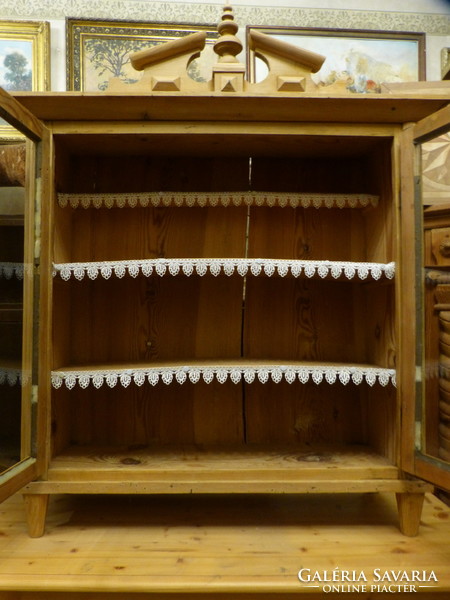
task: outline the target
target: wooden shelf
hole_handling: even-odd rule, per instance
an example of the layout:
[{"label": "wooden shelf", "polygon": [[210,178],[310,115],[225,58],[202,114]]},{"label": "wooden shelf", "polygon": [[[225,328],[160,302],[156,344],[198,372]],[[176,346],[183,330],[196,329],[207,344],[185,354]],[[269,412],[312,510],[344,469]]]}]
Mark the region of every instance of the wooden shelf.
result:
[{"label": "wooden shelf", "polygon": [[304,208],[358,208],[377,207],[380,196],[369,194],[321,193],[268,192],[263,191],[245,192],[185,192],[163,191],[165,192],[115,193],[59,193],[57,197],[59,206],[63,208],[125,208],[171,206],[201,206],[220,206],[224,207],[241,206],[258,206]]},{"label": "wooden shelf", "polygon": [[18,216],[14,215],[10,216],[11,215],[2,215],[4,214],[0,215],[0,227],[24,227],[24,217],[19,215]]},{"label": "wooden shelf", "polygon": [[331,384],[336,382],[360,384],[364,381],[371,386],[377,382],[384,386],[390,383],[395,384],[395,370],[366,364],[327,363],[245,359],[201,360],[173,361],[129,364],[81,365],[62,367],[52,371],[52,386],[59,389],[63,384],[70,389],[78,385],[84,389],[91,384],[98,388],[105,384],[112,388],[119,384],[126,388],[131,383],[142,385],[147,382],[154,385],[160,382],[167,384],[189,382],[197,384],[200,380],[209,383],[215,379],[222,383],[230,379],[233,383],[258,381],[264,383],[270,380],[276,383],[284,380],[290,383],[298,380],[304,384],[311,380],[317,384],[324,382]]},{"label": "wooden shelf", "polygon": [[22,322],[23,312],[23,303],[0,303],[0,323],[5,322]]},{"label": "wooden shelf", "polygon": [[102,447],[84,446],[70,447],[51,461],[48,474],[48,481],[31,484],[30,489],[37,492],[54,491],[74,493],[84,484],[83,493],[294,493],[303,492],[320,493],[337,492],[396,491],[403,490],[407,482],[399,480],[399,470],[386,459],[365,446],[330,446],[306,447],[238,446],[228,447],[170,446],[127,447]]},{"label": "wooden shelf", "polygon": [[161,276],[168,274],[174,276],[181,274],[189,276],[195,274],[202,276],[209,273],[215,276],[223,273],[229,276],[235,274],[243,276],[249,275],[282,276],[291,275],[295,277],[303,276],[309,278],[318,277],[323,279],[329,277],[336,279],[370,279],[377,280],[381,278],[393,279],[395,272],[395,263],[353,262],[349,261],[309,260],[285,260],[253,258],[158,258],[156,259],[63,263],[53,265],[54,275],[58,275],[66,281],[72,278],[81,280],[87,277],[93,281],[99,277],[109,279],[112,275],[121,278],[128,274],[135,278],[141,274],[148,276],[155,274]]},{"label": "wooden shelf", "polygon": [[357,478],[370,479],[397,479],[398,469],[366,446],[328,446],[308,447],[236,446],[230,447],[174,446],[163,446],[131,447],[114,447],[72,446],[51,461],[49,472],[49,481],[83,480],[85,471],[89,472],[89,477],[98,480],[107,480],[126,471],[128,479],[156,479],[171,482],[177,479],[226,479],[230,481],[240,481],[247,476],[269,480],[282,477],[289,480],[314,479],[330,479],[330,470],[337,471],[333,479]]}]

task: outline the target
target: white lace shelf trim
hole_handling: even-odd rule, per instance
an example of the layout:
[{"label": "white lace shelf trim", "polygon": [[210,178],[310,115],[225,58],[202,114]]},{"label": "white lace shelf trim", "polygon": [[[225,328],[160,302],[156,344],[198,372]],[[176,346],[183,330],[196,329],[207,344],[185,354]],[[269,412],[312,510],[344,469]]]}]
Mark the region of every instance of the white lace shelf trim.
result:
[{"label": "white lace shelf trim", "polygon": [[260,259],[226,259],[153,259],[143,260],[65,263],[53,265],[53,275],[59,274],[62,279],[66,281],[73,277],[81,281],[85,276],[94,281],[99,275],[105,279],[109,279],[113,275],[122,279],[126,274],[136,277],[141,273],[147,277],[153,274],[161,276],[168,274],[175,276],[181,274],[189,276],[194,273],[200,276],[210,273],[215,276],[224,273],[230,277],[236,272],[242,276],[249,274],[256,276],[261,274],[267,276],[278,275],[283,277],[289,274],[298,277],[303,274],[309,278],[317,276],[324,278],[330,275],[334,278],[344,276],[348,279],[353,279],[356,275],[361,281],[369,277],[376,280],[380,279],[383,275],[390,280],[395,276],[395,262],[385,263],[332,261],[284,260]]},{"label": "white lace shelf trim", "polygon": [[21,385],[23,384],[22,370],[14,368],[4,368],[0,367],[0,385],[8,384],[12,387],[18,383]]},{"label": "white lace shelf trim", "polygon": [[24,267],[23,263],[2,262],[0,265],[0,278],[11,279],[14,277],[22,281],[24,274]]},{"label": "white lace shelf trim", "polygon": [[238,206],[245,205],[290,207],[315,208],[354,208],[377,207],[380,196],[369,194],[280,193],[270,192],[168,192],[118,193],[58,193],[58,203],[60,207],[83,208],[112,208],[160,206]]},{"label": "white lace shelf trim", "polygon": [[261,383],[265,383],[270,380],[278,384],[283,380],[292,383],[297,380],[304,384],[311,380],[318,385],[324,381],[330,384],[339,382],[345,385],[350,382],[358,385],[364,381],[372,386],[377,382],[384,386],[390,383],[396,385],[396,372],[392,369],[373,367],[343,366],[283,366],[264,365],[255,367],[223,366],[218,367],[208,366],[183,366],[128,369],[112,369],[85,371],[52,371],[52,386],[57,389],[64,384],[70,390],[78,384],[81,388],[87,388],[91,383],[95,388],[99,388],[106,383],[111,389],[119,384],[126,388],[132,383],[140,386],[147,382],[154,386],[160,382],[167,384],[175,382],[181,384],[187,381],[197,383],[201,380],[207,383],[211,383],[214,379],[223,384],[229,379],[236,384],[243,380],[250,384],[257,380]]}]

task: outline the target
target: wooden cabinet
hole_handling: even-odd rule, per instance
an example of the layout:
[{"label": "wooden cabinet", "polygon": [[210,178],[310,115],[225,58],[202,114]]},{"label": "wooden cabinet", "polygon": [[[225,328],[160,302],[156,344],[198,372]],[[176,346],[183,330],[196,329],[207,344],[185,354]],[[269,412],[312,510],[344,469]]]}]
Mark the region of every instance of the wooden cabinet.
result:
[{"label": "wooden cabinet", "polygon": [[417,533],[423,494],[434,480],[427,470],[416,477],[414,441],[417,380],[416,340],[421,336],[416,320],[414,237],[413,126],[406,130],[403,123],[424,118],[446,104],[442,97],[338,96],[239,93],[191,94],[157,92],[145,95],[16,94],[20,104],[8,97],[17,112],[42,120],[42,186],[40,247],[35,284],[40,286],[38,401],[35,479],[24,488],[31,535],[42,535],[49,493],[208,493],[353,493],[391,491],[398,495],[401,530],[410,535]]}]

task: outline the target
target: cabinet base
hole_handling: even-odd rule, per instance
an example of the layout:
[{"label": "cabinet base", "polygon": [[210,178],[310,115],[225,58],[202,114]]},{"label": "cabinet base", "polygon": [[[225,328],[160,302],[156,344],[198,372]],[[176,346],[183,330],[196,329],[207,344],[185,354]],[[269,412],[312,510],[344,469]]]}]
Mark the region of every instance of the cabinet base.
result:
[{"label": "cabinet base", "polygon": [[[423,503],[425,493],[432,491],[432,486],[421,481],[399,480],[389,480],[385,481],[356,481],[352,482],[338,481],[314,481],[290,482],[292,486],[288,490],[285,482],[265,482],[266,486],[262,490],[259,484],[258,490],[249,491],[249,486],[240,489],[238,493],[248,494],[257,492],[266,494],[281,493],[303,494],[342,493],[370,493],[391,491],[396,493],[399,516],[399,528],[404,535],[412,537],[418,535]],[[70,482],[35,482],[26,486],[26,492],[24,496],[28,529],[30,537],[41,537],[44,533],[47,508],[50,493],[97,494],[128,494],[183,493],[180,487],[184,487],[184,493],[188,493],[189,483],[182,486],[176,483],[170,484],[169,488],[159,492],[149,491],[151,484],[147,482],[130,482],[118,489],[118,483],[108,482],[103,482],[87,486],[86,483]],[[214,493],[203,486],[194,492],[206,494],[220,494],[229,493],[232,488],[232,482],[222,482],[221,490],[213,484]],[[190,492],[195,484],[191,481]]]}]

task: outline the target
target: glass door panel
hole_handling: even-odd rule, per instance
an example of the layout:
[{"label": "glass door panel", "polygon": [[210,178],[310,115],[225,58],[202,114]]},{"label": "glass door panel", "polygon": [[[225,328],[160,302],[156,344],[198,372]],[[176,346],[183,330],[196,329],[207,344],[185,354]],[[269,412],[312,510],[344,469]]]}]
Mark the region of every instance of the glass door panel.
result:
[{"label": "glass door panel", "polygon": [[35,432],[37,398],[38,328],[39,261],[39,229],[40,185],[40,156],[43,125],[27,111],[13,98],[0,88],[0,116],[3,135],[0,139],[0,501],[24,485],[37,475]]},{"label": "glass door panel", "polygon": [[450,134],[449,107],[420,122],[416,127],[416,197],[417,225],[416,229],[417,249],[418,339],[417,354],[421,383],[418,387],[418,400],[416,404],[416,472],[444,489],[450,487]]}]

